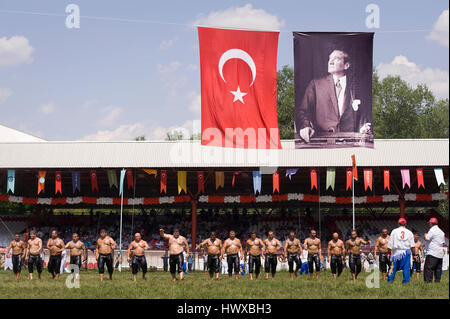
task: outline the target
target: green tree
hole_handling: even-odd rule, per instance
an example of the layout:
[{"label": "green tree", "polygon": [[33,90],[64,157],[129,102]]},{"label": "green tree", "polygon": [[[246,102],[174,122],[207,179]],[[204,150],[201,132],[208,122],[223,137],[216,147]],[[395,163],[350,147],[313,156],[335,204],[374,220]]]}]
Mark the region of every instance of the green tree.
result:
[{"label": "green tree", "polygon": [[294,108],[295,104],[294,83],[294,72],[292,67],[286,65],[281,68],[277,73],[277,110],[279,129],[281,139],[294,139]]}]

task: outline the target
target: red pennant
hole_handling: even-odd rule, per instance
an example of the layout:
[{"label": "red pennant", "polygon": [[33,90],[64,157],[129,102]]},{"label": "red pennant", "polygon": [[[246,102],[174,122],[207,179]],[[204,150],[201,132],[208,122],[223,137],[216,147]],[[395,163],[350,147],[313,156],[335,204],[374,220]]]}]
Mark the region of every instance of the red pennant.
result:
[{"label": "red pennant", "polygon": [[279,194],[279,175],[278,171],[274,173],[273,174],[273,192],[274,194],[276,190]]},{"label": "red pennant", "polygon": [[240,172],[236,171],[238,172],[233,172],[232,183],[233,188],[235,184],[235,177],[241,173],[242,172]]},{"label": "red pennant", "polygon": [[386,189],[387,188],[390,192],[390,170],[388,169],[384,169],[383,173],[384,179],[384,189]]},{"label": "red pennant", "polygon": [[55,194],[59,193],[62,194],[62,176],[60,171],[56,171],[58,172],[55,172]]},{"label": "red pennant", "polygon": [[365,190],[367,190],[367,188],[371,188],[369,189],[372,190],[373,173],[372,169],[364,169],[364,180]]},{"label": "red pennant", "polygon": [[425,188],[424,182],[423,169],[417,169],[417,176],[418,188],[422,187],[420,186],[422,186],[424,190]]},{"label": "red pennant", "polygon": [[161,170],[160,179],[160,191],[162,194],[163,190],[167,195],[167,171],[165,170]]},{"label": "red pennant", "polygon": [[311,190],[315,187],[317,190],[317,170],[315,168],[311,168],[310,170],[311,186]]},{"label": "red pennant", "polygon": [[353,175],[352,172],[352,168],[347,168],[346,171],[346,190],[350,189],[351,191],[352,189],[352,179]]},{"label": "red pennant", "polygon": [[199,193],[203,192],[204,194],[204,172],[197,172],[197,177],[198,189],[198,193]]},{"label": "red pennant", "polygon": [[200,48],[202,128],[201,145],[243,148],[281,149],[278,126],[276,99],[276,74],[278,38],[280,32],[238,30],[198,27],[199,43]]},{"label": "red pennant", "polygon": [[134,188],[134,184],[133,171],[132,169],[127,169],[126,171],[127,185],[128,189],[133,188]]},{"label": "red pennant", "polygon": [[355,155],[353,155],[351,156],[352,160],[352,167],[353,171],[352,174],[355,180],[358,181],[358,176],[357,171],[356,160]]},{"label": "red pennant", "polygon": [[95,170],[91,170],[93,171],[90,171],[91,185],[92,192],[94,192],[96,190],[98,193],[99,189],[98,184],[96,171]]},{"label": "red pennant", "polygon": [[46,175],[46,171],[38,171],[38,192],[36,193],[40,194],[43,191],[45,191],[45,185]]}]

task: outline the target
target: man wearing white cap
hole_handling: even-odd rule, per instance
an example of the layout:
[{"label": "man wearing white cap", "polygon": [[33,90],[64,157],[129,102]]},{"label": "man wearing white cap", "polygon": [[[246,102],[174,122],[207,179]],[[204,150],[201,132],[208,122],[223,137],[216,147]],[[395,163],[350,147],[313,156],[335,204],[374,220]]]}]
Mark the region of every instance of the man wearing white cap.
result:
[{"label": "man wearing white cap", "polygon": [[435,218],[431,218],[428,223],[430,228],[429,232],[424,234],[424,238],[426,242],[426,246],[425,246],[427,253],[425,261],[424,270],[424,281],[430,283],[433,281],[433,275],[436,283],[440,282],[444,253],[443,244],[444,246],[444,233],[438,226],[438,220]]},{"label": "man wearing white cap", "polygon": [[390,237],[388,243],[388,248],[391,252],[391,266],[388,275],[388,282],[393,283],[397,271],[403,271],[403,279],[402,283],[405,284],[409,283],[410,279],[411,249],[415,247],[414,236],[412,232],[406,228],[406,220],[403,218],[399,218],[398,223],[399,227],[395,229],[391,232]]}]

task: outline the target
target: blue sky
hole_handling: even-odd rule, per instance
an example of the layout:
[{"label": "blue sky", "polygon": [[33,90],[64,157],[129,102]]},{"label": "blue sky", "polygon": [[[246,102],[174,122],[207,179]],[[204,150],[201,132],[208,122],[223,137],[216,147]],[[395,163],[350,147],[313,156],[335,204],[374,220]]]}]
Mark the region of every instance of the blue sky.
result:
[{"label": "blue sky", "polygon": [[[420,82],[428,84],[438,97],[448,98],[449,75],[448,18],[448,1],[290,1],[175,1],[171,0],[161,1],[12,1],[0,0],[0,123],[52,140],[106,139],[111,140],[131,139],[144,133],[148,139],[161,139],[168,130],[178,126],[189,128],[194,120],[200,119],[200,79],[198,41],[195,23],[229,26],[276,28],[280,29],[278,56],[278,66],[293,65],[292,31],[375,31],[374,63],[382,77],[391,74],[398,74],[413,86]],[[368,29],[365,24],[367,14],[364,9],[370,2],[380,6],[380,29]],[[67,29],[65,8],[71,2],[80,7],[81,20],[79,29]]]}]

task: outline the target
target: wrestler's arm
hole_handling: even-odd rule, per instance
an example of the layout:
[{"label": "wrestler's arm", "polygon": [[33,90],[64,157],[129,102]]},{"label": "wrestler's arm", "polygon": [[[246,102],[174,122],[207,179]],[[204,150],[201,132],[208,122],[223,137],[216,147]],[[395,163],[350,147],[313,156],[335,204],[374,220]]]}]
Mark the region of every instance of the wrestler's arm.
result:
[{"label": "wrestler's arm", "polygon": [[378,247],[380,242],[378,238],[377,240],[374,247],[374,257],[375,261],[377,259],[377,255]]},{"label": "wrestler's arm", "polygon": [[98,241],[100,240],[98,239],[96,243],[95,250],[95,254],[96,260],[98,260],[99,254],[98,250],[99,246]]},{"label": "wrestler's arm", "polygon": [[327,251],[327,259],[330,260],[331,250],[331,240],[328,244]]},{"label": "wrestler's arm", "polygon": [[163,229],[160,229],[160,237],[166,240],[169,240],[171,236],[172,235],[167,234],[166,235]]},{"label": "wrestler's arm", "polygon": [[6,254],[7,258],[10,258],[11,256],[11,254],[9,254],[9,251],[12,247],[12,241],[8,246],[6,250],[5,256]]},{"label": "wrestler's arm", "polygon": [[287,250],[288,242],[286,239],[284,247],[284,258],[288,257],[287,256]]},{"label": "wrestler's arm", "polygon": [[117,246],[116,242],[114,241],[115,240],[110,237],[111,241],[112,241],[111,246],[112,249],[115,249]]},{"label": "wrestler's arm", "polygon": [[322,261],[323,263],[323,259],[321,245],[321,241],[319,240],[318,248],[319,250],[319,257]]},{"label": "wrestler's arm", "polygon": [[240,249],[241,256],[244,256],[244,253],[241,241],[240,240],[239,238],[238,241],[238,245]]},{"label": "wrestler's arm", "polygon": [[244,262],[247,258],[249,248],[248,239],[245,246],[244,257]]},{"label": "wrestler's arm", "polygon": [[29,241],[28,239],[27,244],[24,248],[23,258],[25,261],[28,253],[28,249]]},{"label": "wrestler's arm", "polygon": [[370,240],[366,241],[366,240],[360,238],[361,243],[364,245],[369,245],[370,244]]},{"label": "wrestler's arm", "polygon": [[87,257],[86,247],[84,243],[82,243],[82,260],[85,261],[86,261]]},{"label": "wrestler's arm", "polygon": [[130,259],[131,250],[133,249],[134,245],[133,241],[131,244],[130,242],[129,248],[127,250],[127,261],[130,262],[131,258]]},{"label": "wrestler's arm", "polygon": [[52,240],[53,239],[48,239],[47,243],[46,248],[50,250],[50,246],[51,247],[50,243]]},{"label": "wrestler's arm", "polygon": [[41,239],[39,239],[38,244],[39,249],[39,253],[41,253],[43,250],[43,243]]},{"label": "wrestler's arm", "polygon": [[149,250],[150,248],[150,247],[146,241],[143,242],[145,243],[144,250]]},{"label": "wrestler's arm", "polygon": [[183,237],[183,241],[185,245],[186,249],[186,259],[187,257],[190,253],[189,245],[186,239],[186,238]]},{"label": "wrestler's arm", "polygon": [[261,257],[264,259],[265,252],[266,250],[266,246],[263,241],[260,240],[260,242],[262,249]]},{"label": "wrestler's arm", "polygon": [[225,252],[225,251],[228,246],[228,240],[225,240],[225,241],[222,247],[221,252],[221,259],[223,259]]}]

